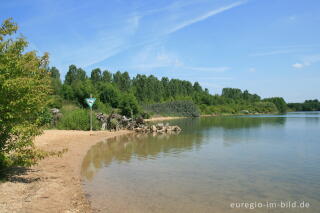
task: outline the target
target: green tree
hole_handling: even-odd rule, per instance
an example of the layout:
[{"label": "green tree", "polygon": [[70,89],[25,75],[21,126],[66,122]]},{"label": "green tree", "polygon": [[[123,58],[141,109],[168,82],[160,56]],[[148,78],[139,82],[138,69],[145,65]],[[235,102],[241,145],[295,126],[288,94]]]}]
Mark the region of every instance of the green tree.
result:
[{"label": "green tree", "polygon": [[0,29],[0,168],[6,166],[29,166],[36,163],[38,159],[44,156],[44,153],[37,150],[33,143],[34,137],[41,134],[41,127],[43,119],[40,115],[46,110],[47,99],[50,92],[50,76],[47,70],[48,58],[48,53],[41,57],[37,56],[35,51],[25,52],[28,42],[23,38],[16,38],[12,35],[16,33],[18,28],[17,24],[8,19],[3,22]]},{"label": "green tree", "polygon": [[105,82],[111,83],[112,81],[112,76],[111,72],[107,71],[109,70],[104,70],[106,71],[103,71],[102,76],[102,81]]},{"label": "green tree", "polygon": [[282,97],[271,97],[273,98],[269,98],[263,99],[263,101],[268,102],[270,102],[274,104],[277,108],[280,113],[285,113],[287,110],[287,105],[285,101]]},{"label": "green tree", "polygon": [[124,94],[122,97],[121,102],[119,107],[121,111],[121,114],[127,116],[127,117],[131,117],[131,111],[133,115],[134,115],[138,114],[140,111],[138,103],[134,95],[132,94]]},{"label": "green tree", "polygon": [[120,71],[119,71],[114,74],[113,75],[113,81],[118,88],[122,91],[128,91],[130,88],[131,84],[131,80],[128,72],[121,73]]},{"label": "green tree", "polygon": [[100,97],[99,97],[102,103],[107,104],[115,108],[119,107],[121,100],[121,93],[117,87],[110,83],[102,83],[99,87]]},{"label": "green tree", "polygon": [[61,95],[62,89],[62,85],[60,77],[60,73],[58,69],[56,67],[52,67],[48,70],[49,72],[49,74],[51,78],[51,83],[53,90],[53,94],[56,95]]},{"label": "green tree", "polygon": [[86,79],[87,78],[86,73],[83,69],[79,68],[78,69],[75,65],[71,65],[70,64],[69,69],[65,77],[65,83],[70,85],[75,81],[79,80],[82,81]]},{"label": "green tree", "polygon": [[94,69],[93,69],[91,73],[91,77],[90,79],[95,83],[96,83],[102,80],[102,77],[101,70],[98,68]]}]

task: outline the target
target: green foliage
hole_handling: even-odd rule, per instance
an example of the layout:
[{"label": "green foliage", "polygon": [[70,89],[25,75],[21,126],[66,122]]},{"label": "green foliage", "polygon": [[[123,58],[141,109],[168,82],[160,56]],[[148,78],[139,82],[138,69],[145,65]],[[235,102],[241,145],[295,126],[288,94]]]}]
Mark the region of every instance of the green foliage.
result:
[{"label": "green foliage", "polygon": [[316,100],[307,100],[303,103],[288,103],[288,107],[293,111],[320,111],[320,104],[319,100],[315,99]]},{"label": "green foliage", "polygon": [[70,64],[69,69],[65,77],[65,83],[71,85],[73,82],[78,81],[82,81],[86,79],[87,79],[86,73],[83,69],[79,68],[78,69],[75,65],[71,65]]},{"label": "green foliage", "polygon": [[245,110],[249,113],[274,113],[278,112],[278,110],[274,104],[269,102],[257,102],[253,103],[242,103],[234,104],[236,103],[231,104],[215,105],[211,106],[204,104],[200,105],[201,114],[242,114]]},{"label": "green foliage", "polygon": [[140,116],[144,119],[148,119],[152,117],[151,116],[152,113],[145,112],[141,112],[139,116]]},{"label": "green foliage", "polygon": [[93,108],[95,111],[103,113],[108,114],[112,112],[112,107],[110,105],[102,103],[99,99],[97,99],[93,106]]},{"label": "green foliage", "polygon": [[149,105],[145,106],[146,111],[151,112],[155,114],[162,115],[182,116],[191,117],[198,117],[199,115],[199,110],[197,106],[191,101],[186,100],[184,101],[176,101]]},{"label": "green foliage", "polygon": [[102,80],[102,74],[100,69],[99,68],[95,68],[97,69],[92,70],[91,74],[91,78],[90,79],[95,83],[96,83]]},{"label": "green foliage", "polygon": [[63,102],[63,98],[61,96],[55,95],[51,95],[50,97],[49,95],[48,106],[48,107],[52,108],[56,108],[60,109],[62,106]]},{"label": "green foliage", "polygon": [[129,91],[131,84],[131,80],[128,72],[121,73],[120,71],[119,71],[114,74],[113,75],[113,81],[118,88],[122,91]]},{"label": "green foliage", "polygon": [[119,107],[121,100],[121,94],[120,90],[110,83],[103,83],[98,86],[98,89],[100,93],[100,97],[99,97],[102,103],[108,104],[112,107],[116,108]]},{"label": "green foliage", "polygon": [[24,38],[19,38],[12,36],[17,30],[18,26],[9,19],[4,21],[0,28],[0,151],[0,163],[1,167],[6,166],[30,166],[34,164],[46,154],[34,148],[33,140],[35,136],[41,134],[41,127],[46,121],[44,114],[46,110],[48,95],[50,92],[50,76],[47,69],[48,59],[48,53],[39,58],[34,51],[26,52],[27,42]]},{"label": "green foliage", "polygon": [[[75,130],[90,130],[90,110],[84,109],[75,109],[77,110],[67,111],[63,111],[63,116],[59,122],[58,125],[58,129]],[[95,118],[94,112],[93,115],[93,130],[97,130],[100,128],[99,123]]]},{"label": "green foliage", "polygon": [[262,100],[266,102],[270,102],[274,104],[275,104],[275,105],[280,113],[285,113],[287,110],[287,105],[283,98],[279,97],[273,97],[271,98],[267,98]]},{"label": "green foliage", "polygon": [[126,116],[128,117],[132,117],[130,116],[135,115],[139,113],[140,112],[140,108],[136,99],[134,95],[129,93],[130,94],[124,94],[122,97],[122,99],[119,108],[121,112],[121,114]]},{"label": "green foliage", "polygon": [[86,107],[87,107],[87,105],[85,101],[85,99],[90,97],[92,94],[94,98],[95,97],[97,96],[97,92],[95,86],[94,86],[92,81],[88,79],[81,80],[83,81],[77,80],[72,82],[71,86],[73,93],[74,98],[81,106]]},{"label": "green foliage", "polygon": [[112,75],[108,70],[104,70],[106,71],[103,71],[102,76],[102,81],[104,82],[111,83],[112,81]]}]

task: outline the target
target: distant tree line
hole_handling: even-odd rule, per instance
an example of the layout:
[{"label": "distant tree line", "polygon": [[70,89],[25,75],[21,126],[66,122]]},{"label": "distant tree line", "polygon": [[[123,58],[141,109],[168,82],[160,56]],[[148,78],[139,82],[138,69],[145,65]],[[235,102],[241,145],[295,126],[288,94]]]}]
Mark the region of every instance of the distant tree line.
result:
[{"label": "distant tree line", "polygon": [[290,110],[295,111],[320,111],[320,104],[319,100],[315,99],[316,100],[306,100],[305,102],[301,103],[288,103],[288,106]]},{"label": "distant tree line", "polygon": [[[195,104],[196,108],[193,113],[185,112],[187,114],[191,114],[196,115],[200,113],[204,114],[223,113],[238,113],[245,110],[254,113],[286,112],[287,106],[283,98],[277,97],[273,98],[263,99],[256,94],[252,94],[247,90],[243,91],[235,88],[224,88],[221,95],[216,94],[214,95],[210,94],[207,88],[202,88],[198,82],[192,83],[190,81],[175,79],[170,79],[166,77],[159,79],[152,75],[147,76],[139,74],[132,78],[130,77],[128,72],[120,72],[112,73],[107,70],[102,70],[98,68],[92,70],[89,77],[84,70],[74,65],[70,65],[65,77],[64,82],[61,82],[60,73],[58,69],[54,67],[48,69],[51,76],[51,82],[53,90],[53,94],[51,98],[50,106],[60,108],[63,102],[67,101],[75,103],[82,107],[86,107],[84,100],[91,94],[98,99],[94,106],[96,110],[108,112],[113,109],[118,109],[121,114],[129,116],[134,115],[143,114],[145,108],[151,113],[156,113],[160,111],[153,111],[149,109],[159,109],[159,105],[152,106],[153,104],[168,103],[172,102],[182,109],[193,109],[194,106],[185,107],[185,103],[190,103]],[[165,106],[173,109],[173,105],[170,104]]]}]

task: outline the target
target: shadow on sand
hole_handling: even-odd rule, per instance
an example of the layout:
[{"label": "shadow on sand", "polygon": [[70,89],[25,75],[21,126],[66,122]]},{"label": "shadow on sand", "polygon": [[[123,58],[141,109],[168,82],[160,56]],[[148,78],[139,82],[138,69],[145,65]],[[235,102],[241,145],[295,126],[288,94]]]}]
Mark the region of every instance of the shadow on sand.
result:
[{"label": "shadow on sand", "polygon": [[30,183],[41,180],[40,179],[40,177],[35,177],[31,174],[33,173],[38,171],[38,170],[22,167],[14,167],[10,168],[0,169],[0,183],[3,182],[11,182]]}]

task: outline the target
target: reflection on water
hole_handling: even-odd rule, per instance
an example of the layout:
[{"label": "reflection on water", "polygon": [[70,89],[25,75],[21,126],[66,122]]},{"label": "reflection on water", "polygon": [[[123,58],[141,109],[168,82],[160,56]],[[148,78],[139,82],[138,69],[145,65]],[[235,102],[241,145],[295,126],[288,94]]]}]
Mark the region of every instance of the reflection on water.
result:
[{"label": "reflection on water", "polygon": [[[249,209],[230,209],[230,202],[268,202],[284,200],[303,200],[311,203],[311,208],[302,210],[305,212],[316,212],[320,207],[320,171],[319,113],[291,113],[287,115],[267,116],[214,117],[195,119],[184,119],[171,121],[170,124],[182,126],[183,131],[178,135],[139,135],[133,134],[119,137],[96,144],[88,152],[83,161],[81,174],[84,178],[85,190],[91,197],[92,205],[102,211],[115,212],[245,212]],[[255,209],[253,212],[302,212],[300,209],[265,209]]]},{"label": "reflection on water", "polygon": [[108,166],[111,162],[124,163],[129,163],[132,158],[145,159],[155,159],[162,153],[166,153],[172,155],[177,155],[181,152],[196,149],[201,145],[201,135],[180,135],[172,133],[173,134],[132,134],[120,136],[110,140],[96,144],[89,150],[83,161],[82,166],[81,175],[91,181],[96,171],[100,169],[100,168]]}]

